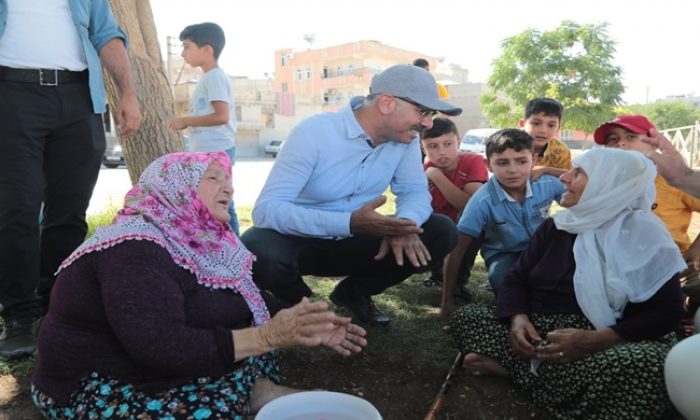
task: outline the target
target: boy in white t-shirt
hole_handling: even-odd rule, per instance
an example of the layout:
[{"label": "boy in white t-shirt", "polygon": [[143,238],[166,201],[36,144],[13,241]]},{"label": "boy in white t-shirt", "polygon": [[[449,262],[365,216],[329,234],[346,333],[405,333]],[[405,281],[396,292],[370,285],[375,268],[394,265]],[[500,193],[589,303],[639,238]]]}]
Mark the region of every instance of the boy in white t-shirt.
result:
[{"label": "boy in white t-shirt", "polygon": [[[200,67],[204,72],[191,98],[187,116],[173,118],[168,122],[171,128],[177,130],[189,128],[189,150],[198,152],[225,151],[229,156],[233,166],[235,159],[235,139],[236,123],[234,93],[229,77],[218,65],[218,59],[225,44],[225,36],[221,27],[214,23],[206,22],[188,26],[181,32],[179,37],[183,44],[182,58],[192,67]],[[239,225],[233,200],[229,208],[230,222],[234,233],[239,236]]]}]

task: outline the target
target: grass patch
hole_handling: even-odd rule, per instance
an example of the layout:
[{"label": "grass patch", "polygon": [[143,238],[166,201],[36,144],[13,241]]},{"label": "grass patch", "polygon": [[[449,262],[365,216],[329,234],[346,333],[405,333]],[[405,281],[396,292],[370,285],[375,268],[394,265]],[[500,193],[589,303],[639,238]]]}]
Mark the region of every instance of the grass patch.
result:
[{"label": "grass patch", "polygon": [[4,375],[23,376],[30,376],[34,368],[35,362],[35,358],[31,357],[14,361],[0,362],[0,376]]},{"label": "grass patch", "polygon": [[[374,358],[398,362],[409,362],[437,368],[444,368],[444,359],[435,355],[451,354],[448,349],[457,348],[447,332],[449,328],[448,321],[438,316],[442,290],[438,286],[427,287],[422,284],[430,273],[420,273],[412,276],[400,284],[391,287],[373,298],[379,309],[391,317],[392,321],[389,327],[371,326],[367,327],[369,345],[363,352],[366,359]],[[477,302],[494,302],[492,293],[483,287],[487,276],[483,261],[478,257],[468,287]],[[316,295],[315,300],[326,300],[332,309],[343,315],[343,308],[337,309],[328,297],[340,278],[328,278],[305,276],[305,281]],[[301,352],[315,352],[319,350],[296,348],[288,351]],[[457,298],[456,303],[461,303]]]},{"label": "grass patch", "polygon": [[88,231],[86,237],[88,238],[92,236],[97,228],[106,226],[111,224],[116,214],[120,207],[114,204],[110,203],[106,208],[95,214],[87,216]]}]

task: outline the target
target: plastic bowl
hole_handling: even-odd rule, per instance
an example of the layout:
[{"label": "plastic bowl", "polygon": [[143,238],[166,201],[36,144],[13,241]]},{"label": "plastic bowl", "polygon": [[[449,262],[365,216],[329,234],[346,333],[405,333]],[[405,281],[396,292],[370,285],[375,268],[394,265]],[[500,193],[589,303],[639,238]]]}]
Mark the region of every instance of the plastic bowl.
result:
[{"label": "plastic bowl", "polygon": [[700,335],[696,334],[683,340],[674,346],[667,355],[664,369],[664,373],[667,390],[671,400],[678,410],[685,418],[693,420],[700,419],[700,399],[698,399],[698,391],[700,388],[700,363],[698,363],[698,356],[700,353]]},{"label": "plastic bowl", "polygon": [[364,399],[351,395],[342,393],[325,391],[307,391],[287,395],[274,400],[262,407],[254,420],[382,420],[381,415],[374,406]]}]

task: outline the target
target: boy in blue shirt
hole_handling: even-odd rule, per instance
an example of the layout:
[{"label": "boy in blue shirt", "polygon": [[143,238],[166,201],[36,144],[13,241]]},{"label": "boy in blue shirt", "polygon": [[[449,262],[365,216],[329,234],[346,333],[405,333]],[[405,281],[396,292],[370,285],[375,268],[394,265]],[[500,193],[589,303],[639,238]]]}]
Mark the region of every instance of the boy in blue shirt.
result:
[{"label": "boy in blue shirt", "polygon": [[486,163],[493,176],[472,196],[459,220],[457,227],[460,233],[457,247],[445,259],[444,278],[441,315],[449,315],[454,311],[453,292],[461,260],[472,242],[484,234],[481,252],[488,270],[488,280],[496,295],[506,273],[526,247],[533,233],[548,216],[552,201],[559,201],[566,187],[555,177],[550,175],[544,175],[533,181],[529,181],[533,164],[534,139],[522,129],[503,129],[490,136],[486,142]]},{"label": "boy in blue shirt", "polygon": [[[218,59],[225,44],[225,36],[221,27],[214,23],[206,22],[188,26],[181,32],[179,37],[183,44],[182,58],[192,67],[200,67],[204,72],[191,97],[188,116],[172,118],[168,123],[172,129],[181,130],[189,127],[189,150],[197,152],[226,151],[233,166],[235,159],[235,139],[236,123],[234,93],[229,77],[218,65]],[[235,234],[239,237],[239,225],[233,200],[229,206],[230,224]]]}]

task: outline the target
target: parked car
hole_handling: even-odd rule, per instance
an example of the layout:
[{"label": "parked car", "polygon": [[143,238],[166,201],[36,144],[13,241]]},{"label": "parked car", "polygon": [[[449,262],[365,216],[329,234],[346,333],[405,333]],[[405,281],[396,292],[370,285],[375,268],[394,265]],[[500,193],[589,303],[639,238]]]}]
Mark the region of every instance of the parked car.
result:
[{"label": "parked car", "polygon": [[119,143],[117,136],[107,134],[106,139],[106,147],[105,152],[103,156],[102,163],[108,168],[116,168],[121,165],[125,165],[125,162],[121,145]]},{"label": "parked car", "polygon": [[284,140],[271,140],[265,148],[265,153],[271,155],[275,159],[280,150],[284,142]]},{"label": "parked car", "polygon": [[495,128],[478,128],[469,130],[464,134],[459,147],[460,151],[482,154],[485,154],[485,147],[484,142],[489,136],[499,130]]}]

